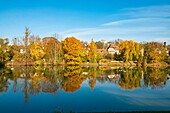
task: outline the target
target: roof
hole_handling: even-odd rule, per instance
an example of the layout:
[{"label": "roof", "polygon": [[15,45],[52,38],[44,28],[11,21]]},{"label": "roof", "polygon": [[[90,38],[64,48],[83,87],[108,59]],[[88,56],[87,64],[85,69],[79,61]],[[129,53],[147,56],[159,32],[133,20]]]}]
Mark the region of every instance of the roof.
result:
[{"label": "roof", "polygon": [[107,51],[109,48],[114,48],[115,50],[119,50],[119,47],[112,44],[108,44],[110,45],[107,47]]}]

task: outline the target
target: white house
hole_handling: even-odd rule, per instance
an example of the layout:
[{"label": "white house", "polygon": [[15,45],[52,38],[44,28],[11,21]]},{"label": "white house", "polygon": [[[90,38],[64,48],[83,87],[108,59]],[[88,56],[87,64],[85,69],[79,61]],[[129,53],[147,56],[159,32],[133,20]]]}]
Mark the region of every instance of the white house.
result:
[{"label": "white house", "polygon": [[107,49],[108,53],[111,54],[115,54],[115,53],[119,54],[119,47],[112,44],[110,44]]}]

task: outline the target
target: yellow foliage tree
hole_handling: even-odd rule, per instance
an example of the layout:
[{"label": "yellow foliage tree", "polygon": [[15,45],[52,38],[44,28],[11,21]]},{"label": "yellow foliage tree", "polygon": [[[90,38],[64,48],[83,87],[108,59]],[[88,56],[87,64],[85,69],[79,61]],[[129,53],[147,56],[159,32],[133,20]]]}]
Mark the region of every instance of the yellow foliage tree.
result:
[{"label": "yellow foliage tree", "polygon": [[97,54],[97,48],[95,43],[92,38],[90,45],[89,43],[90,52],[89,50],[88,54],[88,58],[90,62],[96,62]]},{"label": "yellow foliage tree", "polygon": [[137,43],[132,40],[128,41],[129,40],[124,40],[126,41],[123,41],[119,44],[120,52],[122,56],[123,60],[127,62],[127,61],[138,60],[139,60],[139,59],[141,55],[140,44]]},{"label": "yellow foliage tree", "polygon": [[46,53],[45,52],[45,47],[43,45],[43,41],[42,43],[41,38],[36,38],[35,41],[30,41],[30,50],[31,58],[37,63],[35,64],[40,64],[41,62],[41,61]]},{"label": "yellow foliage tree", "polygon": [[82,62],[82,57],[86,56],[85,55],[85,50],[82,45],[80,41],[80,40],[77,39],[73,37],[69,37],[67,38],[63,41],[64,57],[65,61],[67,65],[77,65]]}]

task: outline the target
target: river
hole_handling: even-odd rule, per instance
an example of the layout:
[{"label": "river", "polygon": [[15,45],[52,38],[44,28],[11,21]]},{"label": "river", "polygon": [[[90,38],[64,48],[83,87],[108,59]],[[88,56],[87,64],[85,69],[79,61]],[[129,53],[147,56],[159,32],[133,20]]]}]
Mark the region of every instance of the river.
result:
[{"label": "river", "polygon": [[0,113],[43,113],[68,112],[111,112],[152,111],[170,111],[170,72],[170,68],[166,67],[162,68],[147,68],[127,67],[129,68],[121,67],[81,67],[77,66],[61,67],[38,67],[20,67],[4,68],[0,68]]}]

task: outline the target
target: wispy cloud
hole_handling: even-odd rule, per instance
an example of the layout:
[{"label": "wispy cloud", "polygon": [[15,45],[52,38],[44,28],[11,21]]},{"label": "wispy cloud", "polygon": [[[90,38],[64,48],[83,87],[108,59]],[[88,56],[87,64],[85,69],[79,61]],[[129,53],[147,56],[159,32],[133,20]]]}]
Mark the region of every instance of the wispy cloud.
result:
[{"label": "wispy cloud", "polygon": [[147,27],[147,29],[145,29],[142,27],[130,27],[132,28],[128,27],[120,28],[119,27],[111,28],[102,28],[99,27],[95,28],[91,29],[93,28],[89,29],[87,29],[82,31],[82,30],[70,32],[69,33],[65,32],[63,33],[66,33],[69,37],[69,35],[73,35],[74,37],[74,35],[78,36],[85,35],[100,34],[123,34],[127,35],[126,34],[144,33],[153,32],[153,34],[155,30],[156,32],[160,31],[164,31],[166,29],[163,27]]},{"label": "wispy cloud", "polygon": [[123,14],[125,14],[132,17],[170,17],[170,5],[163,5],[161,6],[152,6],[146,7],[132,8],[127,8],[121,10],[126,13]]},{"label": "wispy cloud", "polygon": [[133,22],[139,22],[149,20],[146,18],[139,18],[137,19],[131,19],[123,20],[115,21],[103,24],[101,25],[105,26],[116,25],[118,25],[126,23],[133,23],[131,22],[135,23]]},{"label": "wispy cloud", "polygon": [[[157,93],[150,94],[149,92],[149,94],[145,92],[136,93],[135,91],[133,92],[129,91],[131,92],[128,92],[124,93],[123,91],[119,91],[119,90],[115,92],[116,91],[113,91],[103,90],[103,92],[111,94],[115,97],[116,95],[116,97],[120,97],[119,100],[129,104],[141,106],[155,106],[168,107],[168,106],[170,103],[167,99],[169,96],[170,95],[166,92],[160,92],[158,93],[162,93],[158,95]],[[164,95],[163,97],[160,95]],[[157,100],[155,103],[155,99]]]},{"label": "wispy cloud", "polygon": [[161,25],[167,26],[170,22],[170,18],[137,18],[133,19],[128,19],[116,21],[111,22],[102,24],[104,26],[111,26],[122,25],[126,26],[124,25],[130,24],[132,27],[134,23],[135,25],[136,26],[140,26],[138,25],[145,26],[154,26],[152,25],[157,26],[161,26],[159,25],[163,26]]},{"label": "wispy cloud", "polygon": [[63,32],[62,31],[62,35],[66,36],[75,36],[82,39],[89,39],[87,38],[92,37],[96,36],[96,40],[98,40],[100,36],[105,37],[106,37],[108,41],[111,40],[113,40],[114,37],[127,37],[127,39],[133,39],[138,42],[143,40],[144,41],[151,41],[149,40],[156,41],[167,41],[170,45],[170,5],[165,5],[167,6],[156,6],[144,7],[134,8],[122,9],[119,14],[121,15],[125,15],[128,17],[120,20],[103,23],[102,24],[92,28],[88,28],[74,29]]}]

